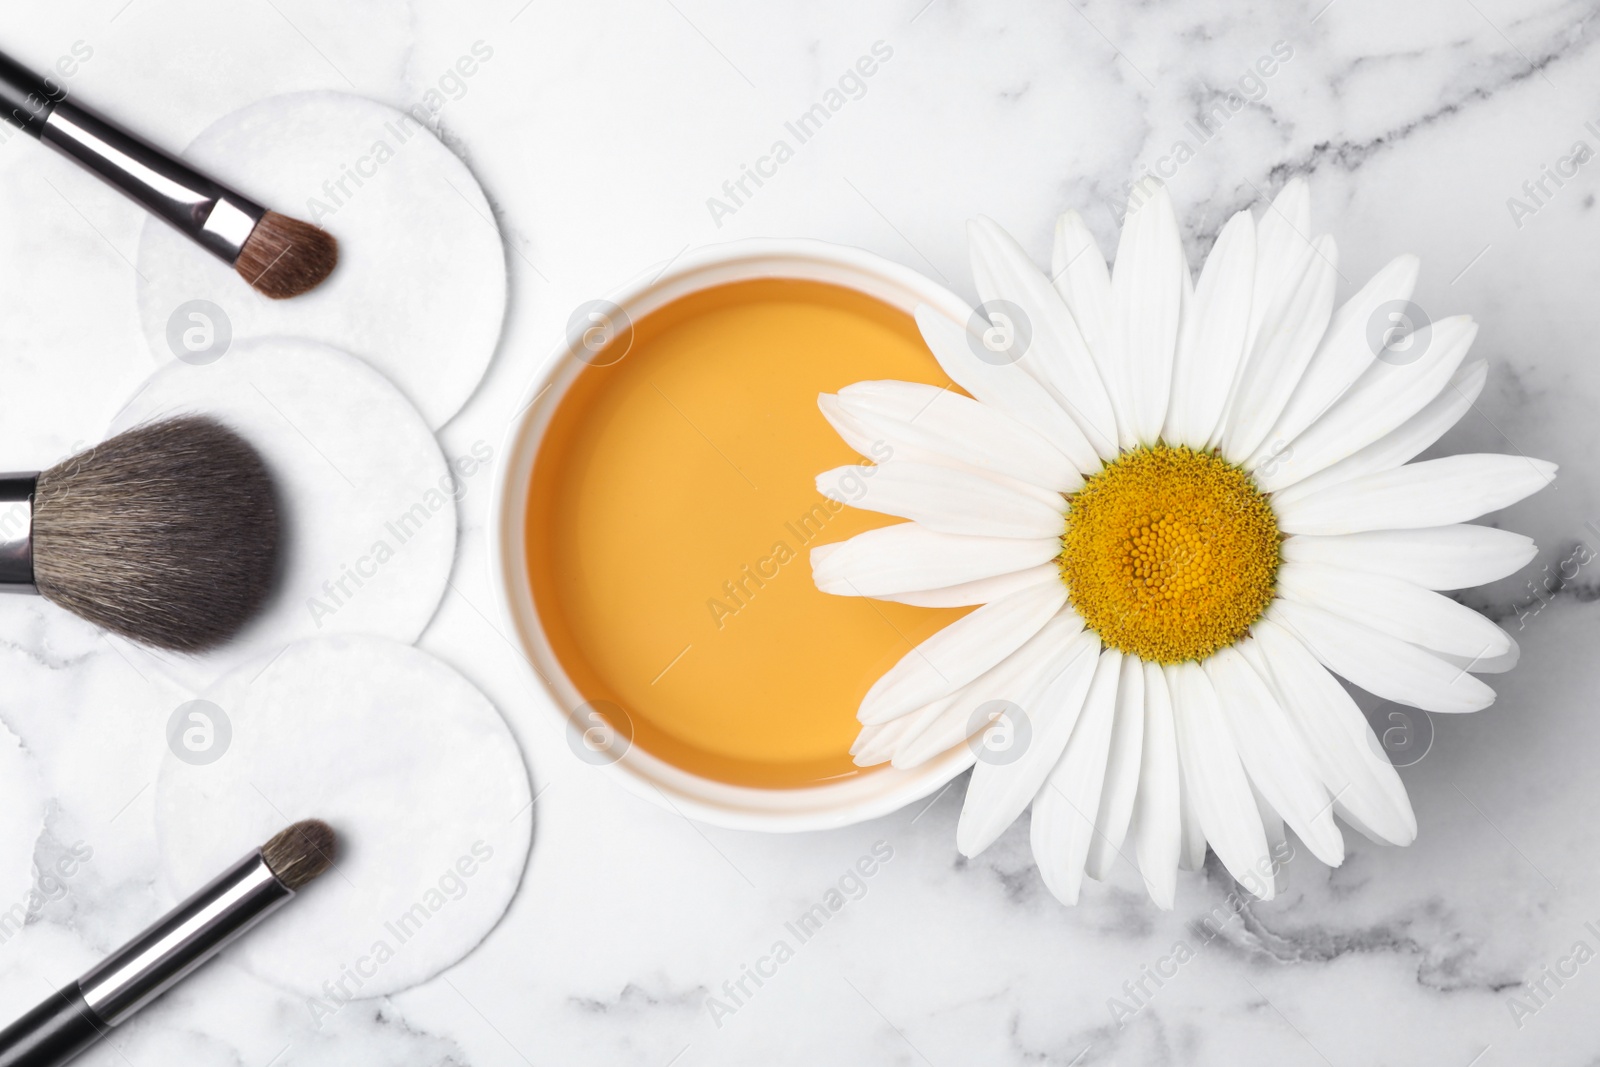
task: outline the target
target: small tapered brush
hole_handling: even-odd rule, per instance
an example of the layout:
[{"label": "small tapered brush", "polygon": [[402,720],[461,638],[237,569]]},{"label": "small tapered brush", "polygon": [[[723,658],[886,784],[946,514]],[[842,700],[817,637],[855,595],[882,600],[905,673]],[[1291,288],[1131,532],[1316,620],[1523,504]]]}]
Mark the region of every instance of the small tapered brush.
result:
[{"label": "small tapered brush", "polygon": [[332,273],[339,259],[335,237],[315,226],[268,209],[81,106],[65,99],[65,91],[0,53],[0,117],[85,167],[233,267],[254,289],[273,300],[294,297],[317,287]]},{"label": "small tapered brush", "polygon": [[89,621],[136,641],[183,652],[198,652],[227,640],[248,622],[270,593],[276,572],[280,525],[273,482],[258,452],[238,434],[212,419],[191,415],[146,423],[42,472],[0,475],[0,591],[34,592]]},{"label": "small tapered brush", "polygon": [[324,822],[312,819],[293,824],[250,853],[76,981],[58,991],[0,1033],[0,1067],[55,1067],[72,1059],[296,895],[301,888],[326,871],[335,860],[336,833]]}]

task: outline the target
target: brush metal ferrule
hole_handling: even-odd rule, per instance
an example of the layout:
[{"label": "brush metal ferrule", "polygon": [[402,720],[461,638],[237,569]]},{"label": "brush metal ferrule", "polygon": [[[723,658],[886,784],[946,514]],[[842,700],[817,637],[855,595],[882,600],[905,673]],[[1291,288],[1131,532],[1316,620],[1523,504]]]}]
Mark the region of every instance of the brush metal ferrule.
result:
[{"label": "brush metal ferrule", "polygon": [[275,877],[258,849],[202,888],[77,981],[88,1008],[109,1027],[117,1025],[218,952],[296,894]]},{"label": "brush metal ferrule", "polygon": [[36,593],[32,540],[33,500],[37,484],[38,473],[0,474],[0,592]]},{"label": "brush metal ferrule", "polygon": [[54,106],[43,123],[39,139],[94,172],[154,214],[176,227],[229,265],[233,265],[266,209],[79,105],[64,100]]}]

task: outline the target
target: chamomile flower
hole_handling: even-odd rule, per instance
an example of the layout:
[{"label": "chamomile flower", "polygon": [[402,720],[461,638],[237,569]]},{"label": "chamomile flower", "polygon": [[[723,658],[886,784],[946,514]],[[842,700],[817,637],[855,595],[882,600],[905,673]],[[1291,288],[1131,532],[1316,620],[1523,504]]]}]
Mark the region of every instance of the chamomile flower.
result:
[{"label": "chamomile flower", "polygon": [[1475,712],[1495,698],[1478,674],[1509,669],[1518,649],[1503,629],[1441,593],[1505,577],[1535,556],[1530,538],[1471,522],[1549,484],[1555,465],[1518,455],[1459,455],[1411,463],[1470,408],[1485,384],[1485,363],[1463,363],[1477,329],[1465,315],[1431,322],[1402,348],[1389,346],[1392,311],[1409,307],[1419,263],[1401,255],[1335,308],[1336,248],[1331,236],[1312,237],[1307,187],[1293,180],[1259,220],[1242,210],[1224,226],[1196,282],[1191,280],[1167,190],[1149,187],[1128,213],[1112,272],[1076,213],[1061,217],[1048,277],[992,220],[970,224],[971,261],[985,316],[966,328],[925,307],[916,320],[938,363],[963,392],[895,380],[859,382],[818,399],[827,420],[864,457],[892,450],[888,461],[823,473],[818,489],[869,510],[910,520],[812,551],[813,578],[824,592],[971,611],[912,650],[872,686],[860,706],[856,762],[912,767],[965,742],[976,760],[956,836],[961,853],[976,856],[1032,804],[1031,846],[1045,883],[1062,902],[1076,903],[1084,876],[1104,878],[1120,855],[1137,864],[1154,902],[1172,907],[1177,869],[1199,866],[1208,846],[1239,882],[1264,899],[1275,893],[1286,826],[1324,863],[1341,863],[1345,845],[1335,817],[1375,840],[1404,845],[1416,837],[1416,821],[1401,781],[1339,676],[1380,698],[1433,712]]}]

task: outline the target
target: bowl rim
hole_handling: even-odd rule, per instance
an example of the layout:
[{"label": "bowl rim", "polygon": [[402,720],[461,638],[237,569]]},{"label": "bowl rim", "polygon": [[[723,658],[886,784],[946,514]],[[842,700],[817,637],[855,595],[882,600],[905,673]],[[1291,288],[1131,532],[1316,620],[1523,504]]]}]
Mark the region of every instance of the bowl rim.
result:
[{"label": "bowl rim", "polygon": [[[526,564],[525,514],[533,465],[551,418],[585,363],[577,356],[570,326],[523,393],[502,438],[488,520],[490,582],[500,615],[540,697],[541,710],[564,734],[575,756],[604,770],[628,792],[675,813],[711,825],[740,830],[795,832],[847,826],[892,813],[944,786],[976,761],[970,746],[959,745],[912,770],[881,767],[866,776],[802,787],[771,789],[736,785],[696,775],[656,757],[638,745],[628,745],[618,758],[588,759],[579,750],[583,728],[576,717],[584,702],[549,645],[532,598]],[[960,297],[917,271],[859,248],[810,239],[749,239],[703,246],[643,272],[602,298],[634,320],[690,293],[740,280],[782,278],[830,282],[876,298],[909,314],[923,304],[965,328],[972,309]]]}]

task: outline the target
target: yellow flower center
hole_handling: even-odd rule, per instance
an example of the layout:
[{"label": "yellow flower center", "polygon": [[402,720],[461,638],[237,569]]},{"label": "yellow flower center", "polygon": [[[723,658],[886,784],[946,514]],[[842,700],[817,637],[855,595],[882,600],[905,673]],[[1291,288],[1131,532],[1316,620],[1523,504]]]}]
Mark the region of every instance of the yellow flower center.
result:
[{"label": "yellow flower center", "polygon": [[1269,501],[1242,469],[1211,453],[1160,444],[1123,454],[1087,479],[1082,489],[1070,496],[1059,566],[1073,606],[1105,644],[1150,662],[1171,663],[1202,659],[1242,638],[1272,600],[1281,539]]}]

